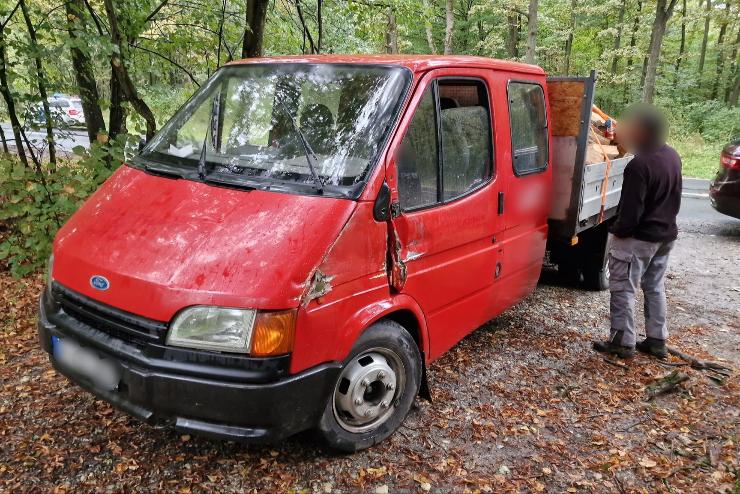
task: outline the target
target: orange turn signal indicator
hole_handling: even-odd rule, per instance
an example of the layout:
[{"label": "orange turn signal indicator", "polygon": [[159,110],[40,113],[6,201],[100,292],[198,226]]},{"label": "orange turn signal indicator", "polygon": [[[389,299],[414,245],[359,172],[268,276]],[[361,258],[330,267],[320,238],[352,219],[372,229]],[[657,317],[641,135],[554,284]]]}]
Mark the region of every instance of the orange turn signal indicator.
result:
[{"label": "orange turn signal indicator", "polygon": [[250,354],[255,357],[266,357],[286,354],[292,352],[295,334],[295,330],[297,315],[297,309],[292,310],[278,311],[258,312],[255,321],[252,335],[251,350]]}]

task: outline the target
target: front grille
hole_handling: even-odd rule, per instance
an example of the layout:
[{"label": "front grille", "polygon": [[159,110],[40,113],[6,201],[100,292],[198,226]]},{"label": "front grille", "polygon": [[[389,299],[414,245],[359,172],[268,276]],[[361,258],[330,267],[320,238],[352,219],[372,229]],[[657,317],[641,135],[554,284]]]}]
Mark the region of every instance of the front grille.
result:
[{"label": "front grille", "polygon": [[54,282],[52,286],[52,295],[56,303],[60,305],[63,310],[67,315],[76,319],[84,324],[108,334],[113,337],[132,343],[144,343],[148,342],[163,343],[167,329],[167,323],[153,320],[132,314],[98,302]]}]

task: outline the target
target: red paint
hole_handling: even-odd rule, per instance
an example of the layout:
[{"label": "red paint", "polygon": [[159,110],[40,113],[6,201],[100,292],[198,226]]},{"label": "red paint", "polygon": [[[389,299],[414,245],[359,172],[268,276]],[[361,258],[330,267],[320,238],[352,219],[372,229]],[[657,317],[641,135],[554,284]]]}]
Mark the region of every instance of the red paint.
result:
[{"label": "red paint", "polygon": [[[544,72],[539,67],[475,57],[383,56],[307,56],[248,60],[233,63],[276,63],[283,62],[389,64],[406,66],[415,76],[400,119],[359,201],[273,192],[235,190],[191,181],[157,177],[123,166],[96,192],[59,232],[54,245],[54,278],[65,286],[107,304],[159,321],[168,321],[185,306],[204,304],[261,309],[284,309],[300,307],[291,369],[294,373],[330,360],[344,360],[358,335],[377,319],[399,312],[417,321],[419,342],[428,362],[438,357],[467,334],[533,291],[544,258],[551,182],[551,170],[521,178],[513,175],[506,86],[509,80],[527,80],[546,85]],[[394,156],[423,91],[435,77],[475,77],[486,83],[492,117],[495,176],[485,186],[451,203],[399,216],[392,222],[401,244],[400,258],[407,263],[407,281],[399,293],[389,287],[387,271],[389,224],[373,220],[373,203],[384,181],[390,185],[392,198],[398,197]],[[329,278],[332,289],[318,299],[305,299],[316,270]],[[92,275],[106,276],[112,287],[105,292],[92,288],[89,281]],[[496,198],[501,191],[506,195],[506,213],[498,215]],[[501,264],[501,275],[496,277],[496,264]]]}]

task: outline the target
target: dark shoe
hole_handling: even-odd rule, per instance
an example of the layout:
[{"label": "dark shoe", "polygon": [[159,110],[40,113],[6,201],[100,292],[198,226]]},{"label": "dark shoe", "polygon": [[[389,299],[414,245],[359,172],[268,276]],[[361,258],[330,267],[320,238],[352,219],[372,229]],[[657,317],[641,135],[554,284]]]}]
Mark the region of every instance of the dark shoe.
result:
[{"label": "dark shoe", "polygon": [[659,339],[655,338],[647,337],[646,339],[640,342],[636,343],[636,347],[640,352],[654,356],[660,359],[664,359],[668,356],[668,352],[664,340]]},{"label": "dark shoe", "polygon": [[635,353],[635,347],[621,346],[622,335],[622,331],[616,331],[610,340],[593,342],[593,349],[598,352],[616,355],[617,357],[625,359],[634,357]]}]

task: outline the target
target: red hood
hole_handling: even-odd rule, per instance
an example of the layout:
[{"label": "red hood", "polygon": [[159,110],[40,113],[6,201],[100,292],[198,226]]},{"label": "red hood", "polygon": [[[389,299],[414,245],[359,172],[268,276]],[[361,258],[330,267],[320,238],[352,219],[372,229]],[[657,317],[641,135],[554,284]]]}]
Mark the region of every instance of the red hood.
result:
[{"label": "red hood", "polygon": [[[191,181],[156,177],[123,165],[72,217],[59,231],[54,244],[54,278],[66,287],[123,310],[161,321],[167,321],[182,307],[199,304],[271,309],[296,307],[308,279],[351,214],[355,204],[349,200],[271,192],[232,190]],[[97,275],[109,279],[110,287],[103,291],[91,287],[91,277]]]}]

